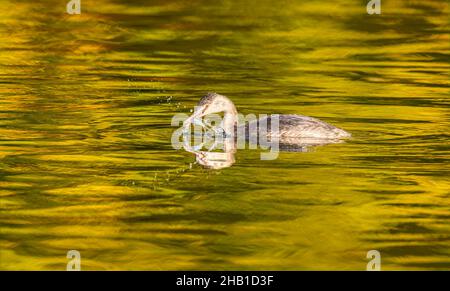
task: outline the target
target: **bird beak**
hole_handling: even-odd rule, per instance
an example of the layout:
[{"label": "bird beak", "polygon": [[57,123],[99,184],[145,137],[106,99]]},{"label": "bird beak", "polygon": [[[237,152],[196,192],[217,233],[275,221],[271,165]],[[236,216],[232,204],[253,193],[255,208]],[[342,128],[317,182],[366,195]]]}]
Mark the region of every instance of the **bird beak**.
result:
[{"label": "bird beak", "polygon": [[198,107],[191,116],[183,122],[183,127],[187,127],[191,125],[190,124],[205,126],[201,120],[198,119],[203,116],[202,111],[202,107]]}]

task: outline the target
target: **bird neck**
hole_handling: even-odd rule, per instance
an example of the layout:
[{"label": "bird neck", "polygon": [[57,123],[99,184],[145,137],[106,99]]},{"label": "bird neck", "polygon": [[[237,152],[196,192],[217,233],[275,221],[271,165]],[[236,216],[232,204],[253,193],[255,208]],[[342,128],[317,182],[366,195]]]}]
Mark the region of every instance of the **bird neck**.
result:
[{"label": "bird neck", "polygon": [[223,129],[227,136],[232,136],[233,134],[234,136],[236,124],[237,126],[238,117],[236,108],[232,105],[233,106],[224,111],[223,128]]}]

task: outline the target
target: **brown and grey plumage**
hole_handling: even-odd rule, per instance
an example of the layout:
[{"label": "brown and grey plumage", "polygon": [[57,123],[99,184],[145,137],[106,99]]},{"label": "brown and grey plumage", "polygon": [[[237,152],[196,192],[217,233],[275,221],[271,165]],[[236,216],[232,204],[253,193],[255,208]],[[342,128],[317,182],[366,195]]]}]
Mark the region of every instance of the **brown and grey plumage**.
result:
[{"label": "brown and grey plumage", "polygon": [[[272,125],[272,117],[262,118],[257,121],[258,125],[262,123],[267,125],[268,130],[267,135],[271,137],[284,138],[300,138],[323,139],[336,139],[350,137],[351,135],[347,132],[341,129],[315,118],[301,115],[283,114],[278,116],[279,127],[278,132],[271,132]],[[251,128],[252,125],[246,124],[246,128]]]},{"label": "brown and grey plumage", "polygon": [[[226,134],[235,133],[244,126],[246,138],[263,133],[269,138],[277,138],[281,145],[298,145],[301,147],[304,145],[310,145],[323,144],[337,142],[341,139],[350,137],[351,134],[343,130],[318,119],[301,115],[285,114],[277,115],[279,127],[277,131],[272,131],[272,116],[266,117],[238,126],[237,111],[232,101],[228,98],[222,95],[215,93],[209,93],[199,101],[193,115],[185,121],[185,125],[192,123],[195,119],[200,118],[206,115],[215,113],[224,112],[224,118],[221,127]],[[259,125],[262,124],[267,124],[267,131],[261,131]]]}]

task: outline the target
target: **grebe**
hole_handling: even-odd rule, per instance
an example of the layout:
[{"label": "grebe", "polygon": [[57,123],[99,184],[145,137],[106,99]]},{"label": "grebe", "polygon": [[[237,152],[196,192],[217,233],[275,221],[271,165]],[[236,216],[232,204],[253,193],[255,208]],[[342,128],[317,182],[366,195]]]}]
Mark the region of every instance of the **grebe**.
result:
[{"label": "grebe", "polygon": [[[252,128],[251,123],[244,124],[246,137],[255,133],[249,131],[248,129],[258,128],[258,124],[267,124],[267,130],[263,132],[270,138],[275,138],[279,139],[281,143],[293,145],[297,144],[301,145],[305,144],[309,145],[331,143],[343,138],[349,138],[351,134],[341,129],[315,118],[301,115],[284,114],[278,116],[278,131],[271,131],[271,116],[266,117],[253,121],[257,123]],[[223,112],[224,114],[223,121],[221,127],[225,135],[230,135],[237,132],[238,124],[238,114],[235,106],[231,100],[225,96],[215,93],[208,93],[199,101],[195,110],[191,116],[184,121],[184,127],[188,126],[204,116],[211,114]]]}]

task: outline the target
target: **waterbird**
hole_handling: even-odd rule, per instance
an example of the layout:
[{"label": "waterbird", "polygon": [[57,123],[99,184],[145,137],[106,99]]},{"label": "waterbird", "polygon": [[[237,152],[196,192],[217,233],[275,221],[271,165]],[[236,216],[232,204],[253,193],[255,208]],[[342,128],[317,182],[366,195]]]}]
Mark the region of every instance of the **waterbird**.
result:
[{"label": "waterbird", "polygon": [[[351,137],[351,134],[344,130],[313,117],[295,114],[278,114],[263,117],[257,120],[251,121],[238,126],[238,112],[233,102],[226,96],[215,93],[209,93],[200,99],[192,115],[184,121],[183,126],[186,127],[195,124],[205,125],[200,119],[210,114],[223,113],[223,120],[218,129],[222,131],[225,136],[235,136],[239,129],[243,129],[246,139],[252,136],[264,134],[266,138],[279,140],[281,150],[290,151],[304,151],[304,147],[310,145],[318,145],[341,142],[342,139]],[[278,127],[274,131],[271,125],[274,121],[277,117]],[[260,130],[262,124],[265,124],[264,131]]]}]

